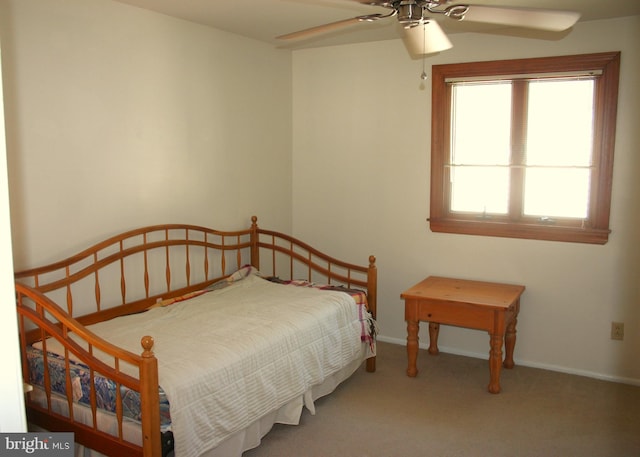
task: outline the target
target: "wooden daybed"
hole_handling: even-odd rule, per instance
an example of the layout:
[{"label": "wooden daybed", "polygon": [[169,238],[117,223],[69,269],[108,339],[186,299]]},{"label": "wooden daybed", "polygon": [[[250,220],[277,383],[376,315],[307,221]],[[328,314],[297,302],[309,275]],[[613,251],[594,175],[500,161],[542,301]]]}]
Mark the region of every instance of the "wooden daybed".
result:
[{"label": "wooden daybed", "polygon": [[[375,327],[377,272],[373,255],[367,266],[355,265],[335,259],[288,235],[259,228],[255,215],[249,230],[223,231],[188,225],[160,225],[132,230],[108,239],[65,260],[53,264],[16,273],[16,291],[24,380],[35,388],[25,396],[29,423],[50,431],[73,431],[76,443],[109,456],[143,455],[149,457],[163,455],[163,440],[167,441],[173,428],[177,456],[239,454],[257,444],[275,422],[296,423],[289,413],[300,414],[303,404],[313,410],[313,399],[328,393],[366,360],[366,371],[375,371]],[[209,366],[209,360],[219,352],[225,359],[236,360],[235,348],[260,347],[272,326],[276,335],[288,334],[290,328],[303,328],[304,336],[316,333],[330,344],[308,343],[310,353],[294,347],[297,353],[280,357],[295,368],[291,376],[279,368],[280,359],[265,368],[259,366],[264,355],[252,354],[248,373],[275,371],[277,376],[288,376],[303,383],[306,389],[289,398],[281,397],[275,382],[259,379],[253,384],[265,384],[271,389],[269,405],[249,405],[240,413],[230,412],[224,403],[193,418],[187,429],[194,428],[200,439],[209,427],[224,429],[222,436],[217,432],[212,450],[203,436],[202,447],[181,444],[178,428],[178,395],[159,381],[169,379],[161,352],[176,352],[177,348],[156,334],[148,333],[147,321],[157,315],[162,322],[175,315],[188,316],[195,308],[213,313],[215,306],[197,300],[229,299],[233,305],[225,308],[256,325],[243,336],[236,327],[218,340],[207,335],[218,335],[228,322],[226,317],[197,318],[186,339],[181,329],[171,339],[185,342],[186,350],[203,358],[183,364]],[[261,296],[270,296],[274,289],[284,290],[301,302],[313,294],[341,302],[348,296],[348,316],[357,307],[360,320],[335,331],[323,323],[318,331],[271,316],[262,303],[250,304],[249,312],[235,306],[240,289],[253,289]],[[198,392],[197,404],[214,397],[210,381],[189,386],[187,395]],[[135,348],[113,343],[116,333],[129,328],[135,337]],[[321,362],[295,359],[317,351],[322,359],[332,359],[329,367],[313,367]],[[342,341],[335,338],[360,324],[355,351],[352,334]],[[248,379],[230,380],[237,395],[244,395],[236,385],[250,384]],[[294,334],[283,345],[296,346],[303,336]],[[260,354],[282,350],[271,341]],[[303,287],[276,284],[303,279]],[[310,310],[299,311],[307,316],[316,311],[315,301]],[[317,284],[329,285],[323,291],[318,290]],[[188,412],[199,405],[180,409]],[[189,382],[197,377],[190,371]],[[237,431],[238,423],[248,426]],[[232,373],[227,366],[221,372]]]}]

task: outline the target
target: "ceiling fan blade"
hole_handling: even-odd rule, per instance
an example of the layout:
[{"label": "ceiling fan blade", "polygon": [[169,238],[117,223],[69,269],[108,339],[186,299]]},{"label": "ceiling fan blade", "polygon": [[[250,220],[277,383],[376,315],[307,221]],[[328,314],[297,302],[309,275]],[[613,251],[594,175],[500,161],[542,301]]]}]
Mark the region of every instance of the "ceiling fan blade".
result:
[{"label": "ceiling fan blade", "polygon": [[305,38],[314,35],[324,33],[341,28],[358,23],[364,20],[359,17],[355,17],[353,18],[347,19],[314,27],[294,32],[276,37],[276,39],[280,39],[285,40]]},{"label": "ceiling fan blade", "polygon": [[468,11],[464,15],[464,21],[480,22],[485,23],[530,28],[551,31],[562,31],[571,27],[577,22],[580,17],[580,13],[569,11],[544,9],[500,7],[477,5],[469,5]]},{"label": "ceiling fan blade", "polygon": [[351,0],[365,5],[373,6],[377,6],[381,7],[392,8],[392,2],[388,0]]},{"label": "ceiling fan blade", "polygon": [[414,56],[424,55],[443,51],[449,49],[453,46],[446,35],[435,20],[430,19],[421,24],[410,28],[404,29],[403,38],[404,43],[409,53]]}]

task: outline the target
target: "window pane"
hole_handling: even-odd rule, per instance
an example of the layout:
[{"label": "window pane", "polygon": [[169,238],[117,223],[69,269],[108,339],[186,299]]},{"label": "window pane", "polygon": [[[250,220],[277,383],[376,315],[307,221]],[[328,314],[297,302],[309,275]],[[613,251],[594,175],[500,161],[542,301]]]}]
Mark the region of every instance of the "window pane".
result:
[{"label": "window pane", "polygon": [[470,212],[500,214],[506,214],[508,210],[509,180],[509,170],[505,167],[454,167],[450,169],[451,183],[451,210],[455,212]]},{"label": "window pane", "polygon": [[525,184],[524,213],[530,216],[567,217],[586,219],[588,215],[588,205],[590,181],[590,169],[536,168],[526,170]]},{"label": "window pane", "polygon": [[511,82],[500,82],[492,84],[457,84],[453,86],[452,91],[453,100],[452,105],[451,164],[491,165],[508,165],[510,157],[511,101]]},{"label": "window pane", "polygon": [[529,82],[528,113],[526,155],[526,165],[563,166],[591,166],[593,135],[593,115],[594,81],[589,79],[585,80],[536,81]]}]

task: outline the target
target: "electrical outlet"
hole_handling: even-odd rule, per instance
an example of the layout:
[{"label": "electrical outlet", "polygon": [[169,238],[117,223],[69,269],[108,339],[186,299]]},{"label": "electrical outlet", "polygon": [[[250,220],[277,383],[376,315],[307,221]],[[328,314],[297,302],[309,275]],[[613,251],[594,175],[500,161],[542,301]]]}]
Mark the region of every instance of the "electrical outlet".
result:
[{"label": "electrical outlet", "polygon": [[618,340],[623,340],[624,336],[624,323],[620,322],[612,322],[611,325],[611,339]]}]

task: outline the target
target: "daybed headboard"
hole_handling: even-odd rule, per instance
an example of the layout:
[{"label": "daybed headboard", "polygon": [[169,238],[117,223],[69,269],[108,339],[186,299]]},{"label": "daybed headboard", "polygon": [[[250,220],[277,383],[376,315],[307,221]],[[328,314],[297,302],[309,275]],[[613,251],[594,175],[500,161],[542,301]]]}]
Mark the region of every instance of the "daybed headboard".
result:
[{"label": "daybed headboard", "polygon": [[253,216],[250,229],[235,231],[221,231],[198,226],[177,224],[152,226],[133,230],[112,237],[60,262],[15,273],[16,281],[29,285],[61,305],[66,304],[66,311],[81,323],[87,325],[117,316],[141,311],[158,300],[170,298],[203,288],[228,276],[244,265],[251,264],[266,275],[290,279],[301,279],[350,287],[367,289],[369,307],[375,318],[376,306],[377,274],[374,257],[370,255],[368,266],[353,265],[328,256],[289,235],[259,228],[257,224],[257,217]]}]

